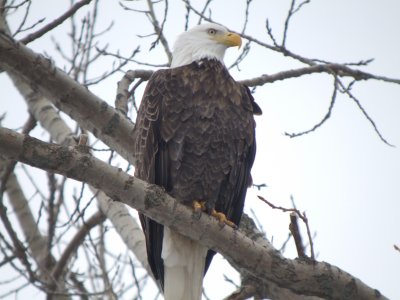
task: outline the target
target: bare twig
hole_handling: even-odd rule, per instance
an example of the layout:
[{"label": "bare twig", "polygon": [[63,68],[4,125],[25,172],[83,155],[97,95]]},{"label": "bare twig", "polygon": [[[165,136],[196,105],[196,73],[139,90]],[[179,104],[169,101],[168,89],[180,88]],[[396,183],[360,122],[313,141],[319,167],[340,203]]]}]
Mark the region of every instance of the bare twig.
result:
[{"label": "bare twig", "polygon": [[305,0],[299,4],[293,11],[292,15],[296,13],[305,5],[310,3],[312,1],[310,0]]},{"label": "bare twig", "polygon": [[71,256],[81,244],[84,239],[89,232],[93,228],[104,221],[105,221],[105,217],[103,213],[99,211],[89,218],[71,240],[53,269],[52,273],[52,277],[57,281],[59,277],[62,273],[68,261]]},{"label": "bare twig", "polygon": [[232,65],[227,68],[230,69],[234,67],[237,67],[239,70],[239,64],[245,59],[248,54],[250,50],[250,46],[251,42],[247,42],[243,48],[242,52],[241,53]]},{"label": "bare twig", "polygon": [[9,10],[13,9],[16,10],[21,7],[27,3],[31,1],[32,0],[25,0],[21,1],[22,2],[16,4],[15,6],[14,3],[8,4],[3,7],[0,7],[0,9],[4,9]]},{"label": "bare twig", "polygon": [[301,218],[305,225],[306,225],[307,233],[310,245],[311,259],[315,261],[315,255],[314,250],[311,233],[309,227],[308,220],[304,211],[302,214],[298,209],[294,208],[286,208],[279,206],[277,206],[273,204],[266,199],[261,196],[257,196],[259,199],[271,207],[271,208],[280,210],[284,212],[290,212],[294,213],[300,218]]},{"label": "bare twig", "polygon": [[283,36],[281,44],[282,47],[284,47],[286,46],[287,34],[289,27],[289,22],[293,14],[295,4],[296,0],[291,0],[290,8],[289,9],[288,14],[284,23],[284,27]]},{"label": "bare twig", "polygon": [[303,258],[307,257],[305,253],[304,245],[303,245],[299,227],[298,224],[298,216],[296,213],[292,212],[291,214],[290,212],[290,223],[289,228],[292,235],[294,239],[298,255],[299,258]]},{"label": "bare twig", "polygon": [[240,32],[245,33],[247,26],[249,18],[250,4],[251,6],[252,0],[246,0],[245,16],[245,20],[242,28],[242,31]]},{"label": "bare twig", "polygon": [[293,234],[289,233],[286,239],[282,244],[280,248],[278,249],[280,253],[284,254],[283,253],[285,252],[287,244],[292,236],[292,235]]},{"label": "bare twig", "polygon": [[265,25],[268,35],[271,39],[275,47],[279,47],[279,46],[276,40],[274,35],[273,34],[272,29],[269,23],[269,19],[267,17],[265,24]]},{"label": "bare twig", "polygon": [[120,52],[114,53],[109,52],[104,49],[99,49],[101,48],[96,47],[96,50],[104,56],[109,56],[114,57],[120,60],[131,62],[138,64],[146,65],[154,67],[167,67],[168,65],[167,63],[163,64],[154,64],[142,62],[134,59],[133,58],[136,54],[140,52],[140,46],[139,46],[135,48],[129,57],[122,56],[122,55],[118,53]]},{"label": "bare twig", "polygon": [[356,104],[363,114],[371,124],[381,140],[386,144],[393,147],[393,145],[386,140],[378,129],[375,123],[363,107],[358,99],[351,93],[349,87],[346,88],[342,82],[338,77],[350,77],[354,78],[354,81],[369,80],[375,80],[387,82],[389,83],[400,84],[400,79],[389,78],[384,76],[380,76],[351,68],[346,65],[336,64],[318,64],[309,67],[286,71],[280,72],[273,75],[264,75],[252,79],[240,81],[242,83],[251,86],[257,86],[285,79],[302,76],[307,74],[318,73],[326,73],[331,74],[335,77],[334,86],[334,90],[328,111],[322,119],[321,121],[314,125],[311,129],[298,133],[286,133],[284,134],[290,137],[297,137],[314,131],[325,123],[330,117],[336,99],[338,87],[341,86],[341,92],[348,95]]},{"label": "bare twig", "polygon": [[345,65],[337,64],[331,63],[333,64],[315,64],[312,66],[280,72],[275,74],[269,75],[265,74],[251,79],[239,81],[246,85],[251,87],[256,86],[261,86],[267,83],[273,83],[273,82],[301,76],[316,73],[326,73],[335,75],[339,77],[353,77],[356,81],[367,80],[376,80],[385,82],[389,83],[400,84],[400,79],[391,78],[383,76],[376,75],[359,70],[353,69]]},{"label": "bare twig", "polygon": [[[201,15],[204,15],[210,4],[211,4],[212,0],[207,0],[205,3],[201,12]],[[197,24],[201,24],[203,18],[204,17],[200,16],[199,17]],[[187,30],[187,27],[186,28]]]},{"label": "bare twig", "polygon": [[284,30],[283,37],[281,45],[281,47],[285,48],[286,43],[287,39],[287,35],[289,27],[289,23],[291,20],[294,14],[298,12],[303,6],[311,2],[311,0],[306,0],[302,2],[296,7],[296,0],[292,0],[291,3],[284,25]]},{"label": "bare twig", "polygon": [[26,249],[23,244],[18,237],[16,232],[15,232],[14,228],[7,215],[7,210],[3,203],[1,194],[0,197],[0,218],[13,244],[14,249],[13,252],[19,259],[24,267],[27,274],[31,283],[38,280],[36,275],[32,268],[28,258]]},{"label": "bare twig", "polygon": [[267,184],[265,183],[257,184],[253,183],[253,187],[256,187],[259,192],[262,188],[266,188],[267,186]]},{"label": "bare twig", "polygon": [[55,174],[51,172],[47,172],[48,181],[49,189],[49,193],[47,209],[48,218],[47,241],[47,248],[43,249],[46,254],[46,269],[50,269],[52,266],[54,257],[52,257],[51,252],[55,236],[56,220],[55,202],[55,194],[57,189],[56,184],[57,186],[57,180],[56,182]]},{"label": "bare twig", "polygon": [[160,25],[154,11],[153,2],[153,0],[147,0],[147,2],[149,10],[146,14],[148,17],[152,25],[157,36],[157,39],[152,43],[152,47],[150,48],[154,48],[158,42],[159,41],[160,41],[164,48],[164,50],[168,58],[169,64],[172,60],[172,53],[169,46],[168,42],[164,35],[163,31],[166,20],[168,9],[168,0],[164,1],[165,3],[164,17],[161,26]]},{"label": "bare twig", "polygon": [[[25,10],[24,15],[21,22],[20,23],[18,27],[12,35],[14,37],[21,31],[27,20],[30,10],[30,9],[32,2],[30,1],[28,1]],[[4,3],[6,2],[5,0]],[[11,35],[10,32],[9,34]]]},{"label": "bare twig", "polygon": [[307,133],[313,132],[323,125],[330,117],[336,100],[338,87],[338,80],[336,76],[334,76],[334,88],[329,107],[327,112],[325,115],[321,120],[321,121],[314,125],[311,129],[297,133],[289,133],[285,132],[285,135],[290,137],[291,138],[298,137],[302,135],[309,134]]},{"label": "bare twig", "polygon": [[306,215],[306,212],[303,212],[304,219],[305,221],[306,227],[309,243],[311,255],[311,259],[313,260],[317,259],[316,258],[314,250],[313,238],[311,234],[310,227],[308,223],[308,219]]},{"label": "bare twig", "polygon": [[20,42],[24,44],[27,44],[42,36],[56,27],[61,24],[66,20],[76,13],[79,9],[85,5],[89,4],[92,0],[81,0],[81,1],[74,4],[71,8],[58,18],[56,19],[39,30],[21,39]]},{"label": "bare twig", "polygon": [[382,141],[389,146],[394,147],[394,145],[390,143],[386,140],[378,129],[374,121],[369,115],[361,104],[359,100],[351,93],[349,89],[345,87],[343,83],[340,80],[339,83],[341,87],[343,90],[342,92],[348,95],[351,100],[355,103],[372,126],[374,130]]},{"label": "bare twig", "polygon": [[232,294],[225,298],[225,300],[243,300],[248,299],[252,297],[256,294],[257,291],[255,287],[251,285],[242,285],[238,290],[232,293]]}]

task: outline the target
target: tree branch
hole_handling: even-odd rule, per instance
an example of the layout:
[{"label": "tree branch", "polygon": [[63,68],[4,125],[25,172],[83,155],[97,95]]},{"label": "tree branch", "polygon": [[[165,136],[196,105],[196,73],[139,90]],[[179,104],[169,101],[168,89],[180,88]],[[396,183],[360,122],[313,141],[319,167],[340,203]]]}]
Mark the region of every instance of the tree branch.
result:
[{"label": "tree branch", "polygon": [[85,5],[89,4],[92,0],[83,0],[81,1],[76,3],[67,11],[62,15],[56,19],[39,30],[31,34],[20,40],[21,43],[26,44],[27,44],[42,36],[56,27],[61,24],[66,20],[76,13],[79,9]]},{"label": "tree branch", "polygon": [[39,168],[55,172],[80,181],[86,181],[94,186],[102,189],[107,195],[132,207],[145,214],[154,220],[171,228],[226,256],[255,276],[275,283],[299,294],[312,295],[330,299],[386,299],[380,292],[369,287],[358,279],[338,268],[323,262],[309,263],[305,261],[292,260],[283,258],[276,250],[254,242],[242,233],[227,226],[221,228],[218,221],[203,213],[199,220],[194,218],[191,209],[181,204],[167,194],[158,186],[146,183],[125,173],[121,169],[113,167],[93,157],[87,153],[78,152],[79,148],[67,147],[46,143],[30,137],[22,135],[5,128],[0,128],[0,153],[11,159],[15,159]]},{"label": "tree branch", "polygon": [[[294,300],[322,300],[321,298],[313,296],[307,296],[295,294],[295,293],[287,288],[282,287],[273,282],[264,280],[262,278],[253,276],[250,272],[236,264],[228,258],[229,263],[241,274],[241,287],[236,291],[226,298],[226,300],[239,299],[243,298],[250,294],[256,298],[256,295],[262,299],[287,300],[287,299]],[[267,248],[272,248],[272,244],[266,239],[265,234],[258,229],[255,223],[247,214],[243,214],[240,224],[240,230],[248,237],[258,244]]]},{"label": "tree branch", "polygon": [[291,70],[283,71],[275,74],[269,75],[265,74],[254,78],[240,81],[243,84],[247,85],[251,87],[257,86],[261,86],[267,83],[271,83],[282,80],[299,77],[310,74],[319,73],[324,73],[336,75],[340,77],[351,77],[358,81],[363,80],[367,80],[372,79],[396,84],[400,84],[400,79],[391,78],[383,76],[376,75],[359,70],[354,69],[342,64],[329,63],[325,64],[318,64],[307,67]]},{"label": "tree branch", "polygon": [[298,255],[299,258],[307,258],[307,256],[305,253],[305,248],[303,244],[298,223],[298,216],[296,213],[292,212],[290,215],[290,222],[289,229],[292,235],[295,242],[296,248]]},{"label": "tree branch", "polygon": [[86,236],[90,231],[94,227],[105,221],[106,216],[100,211],[90,217],[83,225],[80,229],[74,236],[71,240],[66,248],[52,271],[52,275],[57,282],[62,273],[72,254],[76,252],[77,249],[81,244]]},{"label": "tree branch", "polygon": [[[147,271],[151,274],[150,268],[148,264],[143,233],[139,225],[129,213],[125,205],[118,202],[114,202],[103,193],[90,186],[91,191],[96,197],[101,210],[112,223],[115,229],[126,245],[132,252]],[[10,74],[16,86],[27,102],[29,109],[42,126],[50,135],[53,140],[62,145],[67,146],[75,146],[77,142],[73,138],[74,134],[60,116],[50,102],[38,92],[33,92],[30,87],[16,76]]]},{"label": "tree branch", "polygon": [[[29,110],[40,123],[43,128],[48,132],[53,140],[60,144],[67,146],[76,146],[76,141],[74,138],[74,134],[56,110],[50,101],[39,92],[32,89],[36,86],[29,84],[20,78],[17,73],[8,70],[8,74],[27,103]],[[117,202],[114,202],[103,193],[90,186],[92,192],[97,198],[99,206],[102,211],[112,223],[115,229],[126,245],[135,255],[144,268],[151,274],[150,268],[148,264],[143,233],[139,225],[129,213],[125,205]],[[138,70],[137,72],[128,71],[125,76],[133,80],[142,76],[149,78],[153,71]],[[3,18],[1,20],[5,23],[1,25],[8,33],[8,27]],[[130,149],[125,150],[128,154]],[[35,237],[34,241],[38,241]],[[77,86],[79,84],[74,82]]]},{"label": "tree branch", "polygon": [[129,86],[134,80],[138,78],[143,81],[144,80],[148,80],[153,73],[153,71],[149,70],[129,70],[118,83],[117,86],[117,95],[115,101],[115,107],[125,115],[127,115],[128,109],[128,101],[131,94],[129,91]]},{"label": "tree branch", "polygon": [[151,23],[157,36],[157,38],[152,44],[152,49],[160,40],[164,48],[164,50],[168,58],[169,63],[171,63],[172,59],[172,53],[169,47],[168,42],[164,35],[164,27],[167,15],[168,9],[168,0],[164,1],[165,3],[164,18],[162,22],[161,27],[155,14],[155,13],[153,5],[153,0],[147,0],[147,2],[149,10],[146,14],[148,16]]},{"label": "tree branch", "polygon": [[19,43],[13,41],[11,37],[3,33],[0,33],[0,67],[7,71],[15,74],[29,84],[32,89],[40,92],[57,107],[79,123],[84,128],[91,132],[116,151],[131,163],[134,163],[133,151],[131,151],[133,140],[132,134],[134,127],[133,123],[119,112],[72,79],[62,71],[54,66],[52,62],[42,56],[35,53],[28,48]]}]

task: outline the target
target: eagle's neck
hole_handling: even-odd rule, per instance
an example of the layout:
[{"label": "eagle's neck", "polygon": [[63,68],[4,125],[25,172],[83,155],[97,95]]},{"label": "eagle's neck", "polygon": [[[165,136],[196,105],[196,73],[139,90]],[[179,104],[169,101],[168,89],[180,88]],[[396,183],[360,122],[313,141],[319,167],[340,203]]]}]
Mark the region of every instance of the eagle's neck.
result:
[{"label": "eagle's neck", "polygon": [[173,57],[171,64],[171,68],[179,67],[185,65],[191,64],[192,62],[201,60],[206,58],[211,59],[217,60],[224,64],[223,60],[226,50],[226,46],[221,44],[217,44],[214,42],[204,43],[204,41],[200,42],[194,39],[188,39],[180,40],[178,39],[174,47],[174,50],[172,55]]}]

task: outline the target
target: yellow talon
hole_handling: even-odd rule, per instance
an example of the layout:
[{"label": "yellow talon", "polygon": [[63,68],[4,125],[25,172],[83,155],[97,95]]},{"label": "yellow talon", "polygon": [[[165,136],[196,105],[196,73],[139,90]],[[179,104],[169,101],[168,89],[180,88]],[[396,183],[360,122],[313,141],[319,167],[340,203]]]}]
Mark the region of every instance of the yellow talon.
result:
[{"label": "yellow talon", "polygon": [[235,224],[231,221],[226,218],[225,214],[218,212],[214,209],[211,212],[211,216],[215,217],[221,224],[225,224],[233,228],[237,228],[236,224]]},{"label": "yellow talon", "polygon": [[[211,212],[211,216],[212,216],[218,220],[221,225],[227,225],[231,227],[236,229],[238,227],[232,221],[228,220],[224,213],[218,212],[214,209],[213,208]],[[205,201],[200,201],[194,200],[192,203],[193,212],[199,219],[201,215],[201,211],[205,211],[207,210]]]},{"label": "yellow talon", "polygon": [[204,211],[206,210],[205,201],[200,201],[194,200],[192,204],[192,205],[194,212],[199,212]]}]

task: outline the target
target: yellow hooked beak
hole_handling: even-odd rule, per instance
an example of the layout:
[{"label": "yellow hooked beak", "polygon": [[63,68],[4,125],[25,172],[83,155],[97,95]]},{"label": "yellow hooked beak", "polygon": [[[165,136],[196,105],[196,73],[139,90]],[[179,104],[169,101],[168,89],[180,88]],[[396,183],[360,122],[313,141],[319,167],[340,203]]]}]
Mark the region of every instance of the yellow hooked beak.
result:
[{"label": "yellow hooked beak", "polygon": [[242,44],[242,40],[240,36],[237,34],[232,32],[228,32],[216,37],[216,39],[221,43],[229,47],[239,46],[237,47],[240,48]]}]

